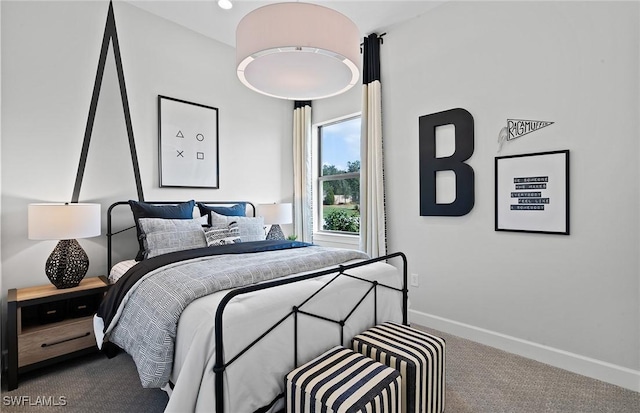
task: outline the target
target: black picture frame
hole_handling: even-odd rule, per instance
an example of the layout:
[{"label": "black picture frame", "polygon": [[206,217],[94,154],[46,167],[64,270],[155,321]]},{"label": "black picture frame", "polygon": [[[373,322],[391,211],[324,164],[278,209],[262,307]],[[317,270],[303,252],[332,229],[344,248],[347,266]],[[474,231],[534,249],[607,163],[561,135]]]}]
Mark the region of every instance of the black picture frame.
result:
[{"label": "black picture frame", "polygon": [[214,107],[165,96],[158,95],[158,125],[159,187],[181,187],[219,189],[219,109]]},{"label": "black picture frame", "polygon": [[566,235],[570,235],[570,199],[569,195],[570,183],[569,150],[554,151],[495,157],[495,231],[507,231]]}]

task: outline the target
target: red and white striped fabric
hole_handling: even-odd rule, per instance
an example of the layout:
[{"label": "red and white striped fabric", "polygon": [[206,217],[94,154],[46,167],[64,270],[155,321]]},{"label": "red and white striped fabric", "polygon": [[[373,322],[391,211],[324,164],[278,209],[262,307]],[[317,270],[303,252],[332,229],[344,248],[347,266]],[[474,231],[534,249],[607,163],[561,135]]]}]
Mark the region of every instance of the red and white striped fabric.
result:
[{"label": "red and white striped fabric", "polygon": [[445,343],[443,339],[403,325],[394,323],[385,323],[374,327],[354,337],[352,341],[352,346],[355,351],[382,363],[399,371],[402,378],[402,411],[406,413],[443,413],[445,405]]},{"label": "red and white striped fabric", "polygon": [[400,398],[401,380],[398,371],[344,347],[338,346],[289,373],[286,378],[286,412],[293,413],[327,412],[332,413],[354,413],[359,412],[400,413]]}]

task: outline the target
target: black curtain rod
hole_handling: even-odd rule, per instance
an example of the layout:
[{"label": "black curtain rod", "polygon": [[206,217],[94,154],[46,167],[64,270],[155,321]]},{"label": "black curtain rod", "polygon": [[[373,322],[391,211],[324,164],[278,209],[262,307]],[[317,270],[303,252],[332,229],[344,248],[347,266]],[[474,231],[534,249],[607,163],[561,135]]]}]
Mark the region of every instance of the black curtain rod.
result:
[{"label": "black curtain rod", "polygon": [[[378,39],[380,39],[380,43],[383,44],[384,42],[383,37],[387,34],[386,32],[377,36]],[[363,53],[363,49],[364,42],[361,42],[360,45],[360,53]]]}]

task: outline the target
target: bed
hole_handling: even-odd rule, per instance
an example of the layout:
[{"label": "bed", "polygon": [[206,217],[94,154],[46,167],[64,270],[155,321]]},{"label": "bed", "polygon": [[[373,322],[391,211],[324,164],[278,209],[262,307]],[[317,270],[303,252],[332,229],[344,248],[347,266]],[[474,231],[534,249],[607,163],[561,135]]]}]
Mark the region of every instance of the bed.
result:
[{"label": "bed", "polygon": [[[145,203],[159,208],[184,206],[183,218],[160,217],[140,218],[130,202],[116,202],[107,211],[108,263],[111,268],[115,235],[134,228],[142,231],[139,255],[143,256],[140,262],[117,258],[114,283],[95,318],[96,336],[100,347],[118,346],[133,356],[143,387],[161,387],[171,394],[166,412],[266,412],[281,409],[285,374],[336,344],[347,344],[353,336],[382,321],[407,322],[406,258],[401,252],[371,260],[359,251],[329,248],[293,241],[264,240],[264,228],[251,202],[201,202],[191,218],[186,211],[196,203],[166,202]],[[129,205],[136,225],[112,232],[112,216],[115,208]],[[189,237],[198,233],[197,226],[208,236],[216,232],[208,246],[201,247]],[[246,207],[236,215],[225,216],[219,212],[239,204]],[[176,250],[166,246],[176,244],[178,238],[191,239]],[[248,231],[245,224],[261,225],[262,233]],[[148,229],[151,222],[161,229],[159,235]]]}]

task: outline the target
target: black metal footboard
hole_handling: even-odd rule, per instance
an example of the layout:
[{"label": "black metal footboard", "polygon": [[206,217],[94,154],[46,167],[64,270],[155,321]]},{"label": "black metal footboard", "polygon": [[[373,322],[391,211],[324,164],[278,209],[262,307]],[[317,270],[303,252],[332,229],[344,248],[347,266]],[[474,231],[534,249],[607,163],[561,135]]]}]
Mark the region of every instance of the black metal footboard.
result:
[{"label": "black metal footboard", "polygon": [[[294,366],[298,367],[298,317],[305,316],[320,319],[340,326],[340,344],[344,344],[344,325],[369,295],[373,294],[373,313],[374,324],[378,324],[377,315],[377,293],[379,288],[386,288],[400,292],[402,299],[402,314],[403,324],[407,325],[408,301],[407,274],[407,259],[403,253],[399,252],[381,257],[346,265],[335,266],[328,269],[289,278],[275,280],[243,287],[229,291],[218,306],[215,317],[215,340],[216,356],[214,368],[215,384],[216,413],[224,413],[224,373],[227,368],[284,322],[292,317],[294,325]],[[224,349],[224,333],[223,317],[226,306],[236,297],[244,294],[290,284],[331,274],[337,274],[333,278],[297,305],[292,307],[291,311],[267,329],[237,354],[228,360],[225,360]],[[331,284],[340,277],[350,277],[371,284],[359,301],[353,306],[345,318],[341,320],[335,320],[305,311],[304,306]],[[369,280],[347,273],[352,269],[369,265],[375,263],[389,260],[395,258],[402,258],[402,287],[398,288],[374,281]],[[280,399],[284,397],[284,393],[280,393],[267,405],[257,410],[256,413],[268,411]]]},{"label": "black metal footboard", "polygon": [[[298,276],[277,279],[270,281],[230,290],[223,298],[216,311],[214,336],[216,355],[214,368],[216,409],[218,413],[224,413],[224,371],[230,366],[288,319],[293,319],[293,358],[294,366],[298,367],[298,320],[302,317],[309,317],[340,325],[340,344],[344,344],[344,329],[346,324],[358,308],[362,306],[368,296],[373,296],[373,323],[378,324],[378,289],[383,288],[397,291],[402,301],[402,318],[403,324],[407,325],[408,299],[407,276],[407,259],[403,253],[399,252],[351,264],[335,266],[327,269]],[[224,332],[223,317],[226,306],[236,297],[249,293],[312,279],[332,274],[336,274],[329,281],[298,304],[292,307],[288,313],[274,324],[268,328],[237,354],[225,361],[224,351]],[[310,303],[315,297],[341,277],[349,277],[370,284],[367,289],[342,320],[334,320],[324,316],[307,311],[306,304]],[[402,288],[393,287],[377,281],[368,280],[349,273],[352,269],[394,259],[402,259]],[[107,217],[107,273],[110,271],[114,254],[113,249],[112,237],[136,228],[129,225],[117,231],[113,230],[112,216],[114,208],[122,206],[128,206],[128,202],[122,201],[113,204],[108,208]],[[251,207],[250,216],[256,216],[256,207],[249,201],[203,201],[208,205],[223,205],[243,203]],[[280,393],[267,405],[255,412],[267,412],[284,394]],[[160,205],[173,204],[178,204],[180,201],[154,201],[149,203]]]}]

